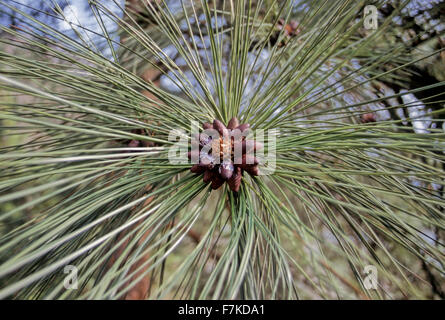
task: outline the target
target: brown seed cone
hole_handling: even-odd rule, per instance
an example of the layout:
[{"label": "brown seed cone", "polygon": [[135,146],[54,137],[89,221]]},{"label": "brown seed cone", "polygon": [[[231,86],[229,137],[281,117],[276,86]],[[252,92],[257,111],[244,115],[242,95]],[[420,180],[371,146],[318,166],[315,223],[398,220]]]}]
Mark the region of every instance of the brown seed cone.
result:
[{"label": "brown seed cone", "polygon": [[228,129],[232,130],[239,126],[239,120],[235,117],[233,117],[229,122],[227,126]]},{"label": "brown seed cone", "polygon": [[215,172],[211,170],[206,170],[204,173],[203,178],[203,182],[205,183],[209,183],[213,178],[215,174]]},{"label": "brown seed cone", "polygon": [[206,170],[213,170],[215,167],[216,166],[212,163],[206,163],[206,164],[202,163],[197,164],[204,169],[203,170],[202,172],[204,172]]},{"label": "brown seed cone", "polygon": [[245,136],[241,131],[236,128],[231,131],[231,137],[232,143],[238,143],[245,140],[246,137]]},{"label": "brown seed cone", "polygon": [[254,156],[249,154],[244,154],[242,157],[242,162],[240,165],[240,167],[244,169],[244,167],[249,166],[251,166],[259,164],[259,163],[258,159]]},{"label": "brown seed cone", "polygon": [[216,119],[215,119],[213,123],[213,128],[217,130],[221,136],[222,137],[224,138],[229,136],[229,132],[228,130],[222,122]]},{"label": "brown seed cone", "polygon": [[211,185],[211,188],[214,190],[218,189],[220,187],[224,184],[225,180],[223,180],[218,174],[214,175]]},{"label": "brown seed cone", "polygon": [[258,176],[259,174],[259,170],[258,165],[254,165],[256,166],[251,166],[246,168],[245,171],[249,173],[250,175],[254,176]]},{"label": "brown seed cone", "polygon": [[[199,134],[195,139],[200,145],[199,150],[192,149],[192,151],[188,152],[188,157],[193,159],[199,157],[199,163],[192,166],[191,171],[195,173],[203,173],[203,183],[211,183],[211,188],[215,190],[221,187],[227,181],[229,189],[235,192],[239,192],[244,170],[253,176],[259,175],[259,169],[258,167],[259,161],[254,155],[254,151],[258,150],[264,147],[262,143],[251,140],[247,140],[245,136],[250,128],[250,124],[239,124],[239,120],[234,116],[226,126],[220,120],[214,119],[213,124],[207,123],[203,123],[204,130],[215,130],[219,133],[220,139],[212,141],[210,136],[204,133]],[[241,164],[237,163],[233,163],[237,150],[240,150],[242,154]],[[209,142],[213,153],[204,154],[202,148]],[[219,155],[214,154],[216,150],[221,149]],[[218,160],[224,160],[221,164]]]},{"label": "brown seed cone", "polygon": [[243,154],[262,149],[264,147],[262,143],[252,140],[243,140],[242,143],[242,150]]},{"label": "brown seed cone", "polygon": [[235,167],[235,171],[230,179],[227,180],[229,186],[232,191],[237,192],[238,192],[241,184],[242,175],[242,171],[240,167],[236,166],[238,167]]},{"label": "brown seed cone", "polygon": [[246,123],[247,124],[242,124],[235,128],[241,131],[242,132],[243,132],[251,127],[250,126],[250,125]]},{"label": "brown seed cone", "polygon": [[368,113],[361,115],[360,120],[363,123],[369,123],[376,122],[376,117],[374,113]]},{"label": "brown seed cone", "polygon": [[203,173],[206,169],[206,168],[198,164],[196,164],[192,166],[190,170],[191,170],[191,172],[199,174]]}]

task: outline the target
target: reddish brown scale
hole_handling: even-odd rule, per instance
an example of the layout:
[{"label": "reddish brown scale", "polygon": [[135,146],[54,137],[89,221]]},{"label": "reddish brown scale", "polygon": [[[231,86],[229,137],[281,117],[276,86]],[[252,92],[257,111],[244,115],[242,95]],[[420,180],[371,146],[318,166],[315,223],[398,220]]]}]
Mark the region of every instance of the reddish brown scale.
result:
[{"label": "reddish brown scale", "polygon": [[376,122],[376,115],[373,113],[368,113],[361,115],[360,120],[363,123],[371,123]]},{"label": "reddish brown scale", "polygon": [[242,132],[243,132],[251,127],[250,126],[249,124],[243,124],[235,128],[241,131]]},{"label": "reddish brown scale", "polygon": [[232,191],[237,192],[238,192],[240,187],[242,176],[242,169],[238,166],[237,166],[231,178],[227,180],[229,186]]},{"label": "reddish brown scale", "polygon": [[211,188],[214,190],[218,189],[220,187],[224,184],[225,180],[221,177],[218,175],[214,175],[214,176],[211,182]]},{"label": "reddish brown scale", "polygon": [[239,126],[239,120],[235,117],[231,119],[228,124],[227,128],[230,130],[232,130]]},{"label": "reddish brown scale", "polygon": [[214,171],[210,170],[206,170],[204,173],[203,180],[205,183],[211,182],[213,179],[214,175]]},{"label": "reddish brown scale", "polygon": [[259,142],[251,140],[245,140],[243,141],[242,142],[242,150],[243,154],[247,153],[251,153],[252,151],[256,151],[261,149],[263,148],[263,144]]},{"label": "reddish brown scale", "polygon": [[205,170],[205,168],[204,167],[199,165],[200,164],[197,164],[193,165],[191,169],[190,168],[191,172],[201,174],[199,173],[203,173]]}]

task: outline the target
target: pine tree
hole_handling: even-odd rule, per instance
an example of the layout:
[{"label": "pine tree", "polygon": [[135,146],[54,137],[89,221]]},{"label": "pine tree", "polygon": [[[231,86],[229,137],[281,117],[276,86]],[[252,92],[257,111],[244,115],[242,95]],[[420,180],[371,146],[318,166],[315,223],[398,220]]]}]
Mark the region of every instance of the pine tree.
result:
[{"label": "pine tree", "polygon": [[[363,27],[365,1],[245,1],[128,1],[125,9],[121,1],[90,1],[87,9],[95,24],[78,21],[70,8],[57,5],[43,12],[58,23],[49,23],[9,1],[0,1],[1,14],[15,16],[16,24],[3,27],[0,48],[0,131],[0,297],[22,299],[133,299],[152,298],[269,299],[354,298],[358,299],[443,298],[444,254],[444,162],[443,95],[444,82],[411,85],[417,62],[442,55],[443,47],[421,55],[411,53],[398,35],[393,20],[406,3],[395,5],[374,31]],[[201,171],[190,162],[171,162],[172,147],[199,144],[204,135],[192,136],[193,122],[201,130],[212,128],[221,133],[234,116],[255,131],[264,130],[263,151],[276,157],[262,160],[256,168],[244,163],[234,166],[240,176],[239,189],[224,181],[232,175],[207,162]],[[77,290],[66,289],[67,272],[77,270]]]}]

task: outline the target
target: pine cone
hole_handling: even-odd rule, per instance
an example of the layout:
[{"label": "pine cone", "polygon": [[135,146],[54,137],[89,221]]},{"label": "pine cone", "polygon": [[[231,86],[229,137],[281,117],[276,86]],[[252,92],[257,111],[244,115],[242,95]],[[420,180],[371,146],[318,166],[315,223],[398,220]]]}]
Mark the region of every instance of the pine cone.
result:
[{"label": "pine cone", "polygon": [[235,192],[239,191],[244,170],[253,176],[259,175],[258,160],[254,155],[254,152],[262,148],[262,144],[253,140],[247,140],[246,136],[250,127],[250,124],[240,124],[238,119],[234,117],[229,122],[227,127],[220,121],[215,119],[212,124],[204,123],[203,128],[211,133],[205,131],[193,138],[199,143],[199,149],[190,151],[188,155],[190,159],[199,159],[198,163],[192,166],[191,171],[197,174],[203,174],[203,179],[204,183],[211,183],[211,189],[218,189],[227,181],[230,189]]}]

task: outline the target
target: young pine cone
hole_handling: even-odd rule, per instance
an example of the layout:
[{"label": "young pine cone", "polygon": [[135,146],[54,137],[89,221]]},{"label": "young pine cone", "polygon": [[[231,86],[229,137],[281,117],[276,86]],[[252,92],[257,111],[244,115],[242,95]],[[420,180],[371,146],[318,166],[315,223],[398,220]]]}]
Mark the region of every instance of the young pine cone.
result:
[{"label": "young pine cone", "polygon": [[360,118],[360,122],[363,123],[372,123],[377,121],[376,119],[376,115],[373,113],[365,113],[367,114],[362,114]]},{"label": "young pine cone", "polygon": [[254,155],[254,151],[261,149],[263,145],[253,140],[247,140],[246,138],[250,124],[239,124],[238,119],[234,117],[228,122],[227,128],[220,120],[214,120],[213,124],[207,123],[203,124],[204,131],[195,138],[195,146],[189,154],[189,158],[195,163],[190,170],[194,173],[203,174],[203,183],[211,183],[211,189],[217,189],[223,185],[226,181],[232,191],[238,192],[240,187],[242,177],[244,171],[248,172],[250,175],[255,176],[259,174],[258,165],[259,161]]}]

